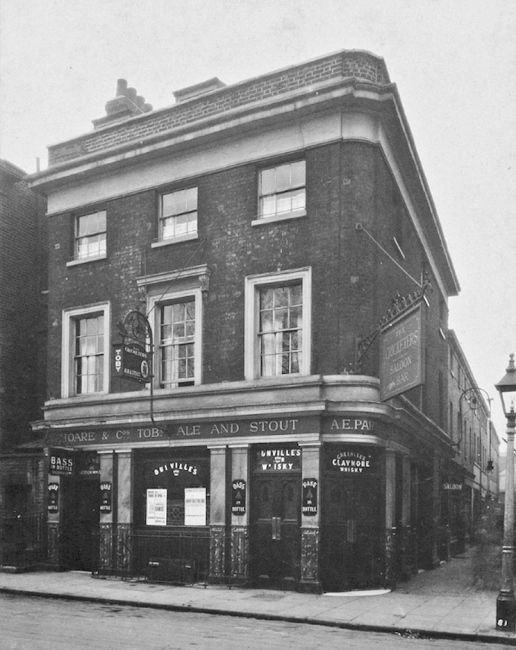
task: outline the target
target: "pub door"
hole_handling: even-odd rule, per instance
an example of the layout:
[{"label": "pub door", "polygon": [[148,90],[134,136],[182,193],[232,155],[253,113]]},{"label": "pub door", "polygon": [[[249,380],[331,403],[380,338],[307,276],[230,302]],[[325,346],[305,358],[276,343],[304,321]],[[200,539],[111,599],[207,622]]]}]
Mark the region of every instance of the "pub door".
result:
[{"label": "pub door", "polygon": [[300,578],[300,556],[301,548],[300,527],[301,477],[297,474],[271,474],[264,476],[258,476],[254,478],[252,489],[252,520],[250,545],[251,559],[251,578],[254,585],[266,588],[287,589],[296,589]]},{"label": "pub door", "polygon": [[362,477],[361,481],[351,478],[327,478],[325,482],[325,499],[324,503],[325,519],[323,527],[321,572],[324,591],[343,591],[376,587],[381,586],[384,562],[384,545],[382,541],[382,533],[381,504],[379,479],[375,477],[369,478]]},{"label": "pub door", "polygon": [[71,477],[66,479],[63,495],[64,502],[62,538],[63,558],[65,567],[72,570],[79,570],[92,571],[96,550],[100,541],[94,537],[99,528],[100,496],[99,478],[98,477]]}]

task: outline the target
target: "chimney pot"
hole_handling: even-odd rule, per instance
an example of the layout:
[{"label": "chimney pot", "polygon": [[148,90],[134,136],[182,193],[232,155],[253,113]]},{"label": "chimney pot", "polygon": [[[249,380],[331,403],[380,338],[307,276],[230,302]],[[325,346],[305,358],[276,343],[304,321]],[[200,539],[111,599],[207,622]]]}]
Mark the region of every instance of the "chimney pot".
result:
[{"label": "chimney pot", "polygon": [[145,103],[145,98],[142,96],[137,96],[136,99],[136,103],[139,109],[140,108],[143,112],[143,107]]},{"label": "chimney pot", "polygon": [[127,90],[126,96],[134,103],[136,104],[136,102],[137,92],[135,88],[130,87]]},{"label": "chimney pot", "polygon": [[153,106],[151,104],[147,103],[145,103],[143,107],[143,111],[146,113],[147,112],[149,112],[153,110]]},{"label": "chimney pot", "polygon": [[118,79],[117,81],[116,96],[126,95],[127,91],[127,80],[123,79]]}]

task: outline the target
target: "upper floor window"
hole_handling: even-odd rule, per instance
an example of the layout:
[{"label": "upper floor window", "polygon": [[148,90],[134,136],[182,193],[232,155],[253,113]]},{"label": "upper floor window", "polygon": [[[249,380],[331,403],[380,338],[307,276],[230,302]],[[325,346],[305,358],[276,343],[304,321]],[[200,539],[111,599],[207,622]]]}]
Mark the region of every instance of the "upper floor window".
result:
[{"label": "upper floor window", "polygon": [[300,370],[300,360],[302,353],[302,286],[300,282],[291,285],[283,286],[264,287],[258,290],[259,309],[258,324],[258,334],[260,362],[260,376],[265,377],[286,374],[297,374]]},{"label": "upper floor window", "polygon": [[65,311],[63,318],[62,382],[62,396],[66,397],[107,392],[109,373],[108,343],[109,327],[109,305],[103,304],[89,307]]},{"label": "upper floor window", "polygon": [[245,351],[246,379],[288,375],[310,374],[311,322],[311,279],[310,268],[297,271],[280,272],[269,276],[255,276],[246,280],[246,340]]},{"label": "upper floor window", "polygon": [[154,367],[154,387],[167,389],[201,384],[202,373],[203,291],[208,291],[209,281],[209,269],[204,265],[141,278],[138,282],[138,286],[145,287],[149,296],[148,311],[155,346]]},{"label": "upper floor window", "polygon": [[306,202],[306,168],[305,161],[301,160],[261,170],[259,180],[259,219],[288,217],[289,216],[300,216],[305,214]]},{"label": "upper floor window", "polygon": [[159,241],[178,239],[193,238],[197,235],[198,227],[198,192],[197,187],[180,190],[161,195],[160,200],[159,233]]},{"label": "upper floor window", "polygon": [[75,226],[75,247],[74,256],[76,260],[82,260],[95,257],[105,257],[106,253],[106,211],[99,211],[90,214],[77,216]]},{"label": "upper floor window", "polygon": [[159,341],[160,387],[171,387],[179,385],[193,385],[195,376],[195,354],[196,350],[195,335],[195,300],[192,298],[159,306],[159,318],[160,322]]}]

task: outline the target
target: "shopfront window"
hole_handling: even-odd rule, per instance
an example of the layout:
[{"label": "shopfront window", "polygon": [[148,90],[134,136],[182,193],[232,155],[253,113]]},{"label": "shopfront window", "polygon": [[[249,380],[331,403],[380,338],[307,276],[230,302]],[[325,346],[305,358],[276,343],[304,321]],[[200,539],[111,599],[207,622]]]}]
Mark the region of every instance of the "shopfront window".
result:
[{"label": "shopfront window", "polygon": [[204,526],[209,524],[209,456],[202,454],[184,456],[180,453],[143,458],[137,463],[138,483],[137,510],[137,525],[151,528],[158,527]]}]

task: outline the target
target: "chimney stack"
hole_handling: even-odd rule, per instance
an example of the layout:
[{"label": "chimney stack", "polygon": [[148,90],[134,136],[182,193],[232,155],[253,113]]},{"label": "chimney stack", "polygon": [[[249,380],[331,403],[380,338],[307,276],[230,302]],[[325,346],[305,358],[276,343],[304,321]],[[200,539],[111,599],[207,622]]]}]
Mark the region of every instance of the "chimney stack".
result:
[{"label": "chimney stack", "polygon": [[116,95],[114,99],[109,100],[106,104],[106,116],[92,121],[95,129],[136,116],[143,114],[152,110],[152,105],[145,103],[145,98],[138,95],[136,89],[128,86],[127,80],[118,78],[116,88]]}]

